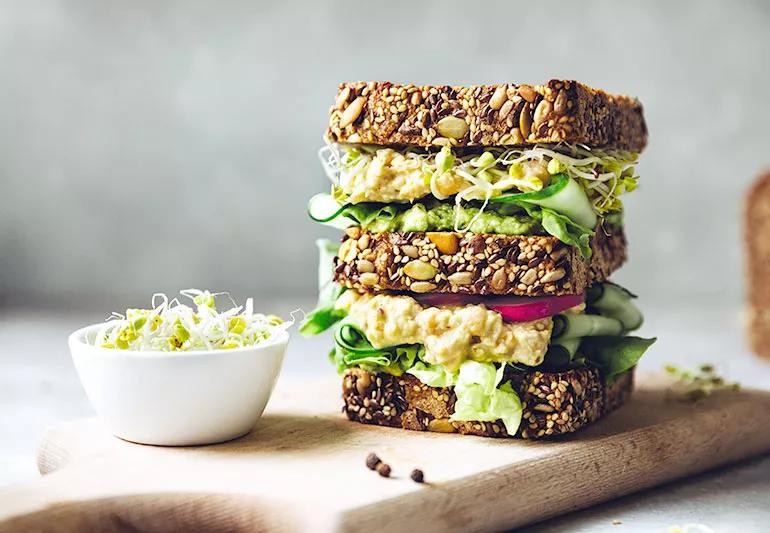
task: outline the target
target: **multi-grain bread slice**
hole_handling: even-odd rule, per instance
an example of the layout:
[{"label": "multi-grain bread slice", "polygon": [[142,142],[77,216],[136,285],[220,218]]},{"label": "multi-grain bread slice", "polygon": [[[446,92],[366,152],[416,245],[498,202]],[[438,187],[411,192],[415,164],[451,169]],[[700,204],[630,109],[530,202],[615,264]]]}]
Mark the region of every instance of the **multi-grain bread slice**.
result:
[{"label": "multi-grain bread slice", "polygon": [[526,296],[580,294],[591,284],[607,280],[626,260],[626,240],[621,226],[605,225],[599,227],[592,239],[592,255],[590,259],[582,257],[577,248],[569,246],[551,236],[521,236],[443,232],[369,233],[354,227],[347,230],[335,262],[335,281],[345,286],[362,291],[407,291],[420,293],[433,292],[490,295],[515,295]]},{"label": "multi-grain bread slice", "polygon": [[605,385],[598,370],[589,367],[560,372],[511,373],[506,379],[510,379],[522,402],[523,408],[522,423],[514,436],[508,434],[502,421],[486,422],[454,422],[449,419],[453,412],[456,398],[453,388],[436,388],[427,386],[411,375],[394,376],[386,373],[371,373],[358,367],[346,371],[343,377],[343,391],[344,411],[349,419],[367,424],[394,427],[412,430],[467,434],[492,437],[518,437],[528,439],[539,439],[574,432],[594,422],[606,413],[619,407],[628,399],[633,387],[633,369],[625,373],[610,386]]},{"label": "multi-grain bread slice", "polygon": [[770,358],[770,171],[758,178],[747,194],[744,221],[744,239],[746,251],[749,340],[752,350],[758,355]]},{"label": "multi-grain bread slice", "polygon": [[647,129],[641,104],[635,98],[608,94],[575,81],[551,80],[543,85],[507,84],[460,87],[400,85],[389,82],[360,82],[340,84],[335,105],[331,107],[327,138],[333,142],[384,145],[409,145],[425,147],[438,145],[467,146],[511,145],[566,142],[583,144],[593,147],[641,152],[647,143]]}]

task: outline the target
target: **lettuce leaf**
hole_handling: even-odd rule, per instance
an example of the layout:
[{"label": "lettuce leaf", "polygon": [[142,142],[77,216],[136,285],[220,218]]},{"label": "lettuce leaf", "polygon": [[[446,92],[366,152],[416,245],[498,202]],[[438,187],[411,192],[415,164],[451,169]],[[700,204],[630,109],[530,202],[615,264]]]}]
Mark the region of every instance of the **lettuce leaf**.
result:
[{"label": "lettuce leaf", "polygon": [[456,398],[455,411],[449,420],[458,421],[492,421],[502,420],[508,433],[512,435],[516,433],[520,424],[522,413],[522,406],[521,401],[509,382],[501,384],[505,365],[501,365],[497,371],[492,363],[482,363],[474,361],[466,361],[460,366],[455,387]]},{"label": "lettuce leaf", "polygon": [[598,337],[586,337],[581,344],[581,351],[590,362],[602,370],[606,384],[610,385],[615,382],[620,375],[634,367],[645,352],[656,340],[656,338],[648,339],[631,336],[602,336]]},{"label": "lettuce leaf", "polygon": [[316,309],[307,314],[299,328],[299,332],[304,336],[311,336],[319,334],[328,329],[346,316],[345,312],[334,308],[338,298],[347,289],[333,282],[334,259],[339,249],[339,244],[326,239],[320,239],[315,242],[319,250],[319,260],[318,275],[319,295]]},{"label": "lettuce leaf", "polygon": [[432,387],[447,387],[454,386],[457,380],[457,373],[452,372],[442,365],[430,365],[420,361],[406,372],[415,376],[423,383]]},{"label": "lettuce leaf", "polygon": [[342,212],[342,215],[357,222],[362,227],[367,228],[377,220],[389,221],[396,217],[397,213],[405,209],[401,206],[388,204],[368,203],[360,203],[358,204],[348,204]]}]

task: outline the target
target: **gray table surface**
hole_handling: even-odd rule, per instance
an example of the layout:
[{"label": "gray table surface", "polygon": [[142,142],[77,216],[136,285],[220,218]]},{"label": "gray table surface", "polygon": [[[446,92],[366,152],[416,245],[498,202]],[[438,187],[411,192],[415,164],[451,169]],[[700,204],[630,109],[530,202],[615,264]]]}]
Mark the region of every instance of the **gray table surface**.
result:
[{"label": "gray table surface", "polygon": [[[105,314],[98,311],[53,311],[26,309],[0,312],[0,487],[36,478],[35,451],[44,429],[51,424],[93,413],[79,384],[66,347],[67,334],[80,326],[102,320]],[[770,456],[765,456],[636,494],[532,526],[528,530],[541,532],[582,531],[667,531],[669,526],[690,523],[706,524],[716,531],[770,531]],[[743,340],[739,310],[717,305],[648,305],[646,309],[647,321],[640,334],[657,336],[659,340],[640,365],[647,370],[659,370],[665,363],[674,362],[686,367],[705,362],[715,363],[722,376],[753,386],[770,389],[770,363],[750,357]],[[281,379],[331,372],[325,357],[330,341],[325,337],[304,339],[294,335]],[[298,307],[311,308],[311,302],[283,302],[278,303],[264,302],[264,308],[284,312]]]}]

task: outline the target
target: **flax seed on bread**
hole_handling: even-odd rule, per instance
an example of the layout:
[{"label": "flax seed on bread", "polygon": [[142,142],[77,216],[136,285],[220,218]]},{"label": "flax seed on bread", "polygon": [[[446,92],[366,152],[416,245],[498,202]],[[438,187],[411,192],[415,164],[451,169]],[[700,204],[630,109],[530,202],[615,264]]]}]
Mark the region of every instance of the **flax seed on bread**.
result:
[{"label": "flax seed on bread", "polygon": [[518,236],[495,234],[476,234],[447,232],[409,233],[389,232],[374,234],[351,227],[344,238],[335,262],[335,282],[360,291],[399,291],[494,295],[516,295],[527,296],[580,294],[591,284],[607,280],[626,260],[626,242],[622,227],[606,225],[598,228],[592,240],[592,256],[589,260],[581,256],[578,250],[551,236]]},{"label": "flax seed on bread", "polygon": [[641,152],[647,143],[647,129],[641,104],[635,98],[610,94],[575,81],[553,79],[542,85],[510,84],[460,86],[431,86],[401,85],[385,81],[344,83],[340,84],[335,103],[331,108],[327,137],[331,142],[383,145],[442,146],[480,146],[570,142],[593,147]]},{"label": "flax seed on bread", "polygon": [[611,385],[605,385],[598,369],[582,368],[558,372],[509,373],[505,378],[510,380],[521,400],[523,408],[522,423],[514,435],[508,434],[501,420],[489,422],[473,421],[462,422],[450,421],[456,397],[452,387],[441,388],[429,387],[410,374],[395,376],[384,373],[372,373],[360,368],[353,368],[345,371],[343,378],[343,391],[344,411],[349,419],[362,423],[421,431],[468,434],[491,437],[515,437],[529,439],[539,439],[574,432],[594,422],[607,413],[619,407],[626,402],[633,388],[633,369],[625,373]]}]

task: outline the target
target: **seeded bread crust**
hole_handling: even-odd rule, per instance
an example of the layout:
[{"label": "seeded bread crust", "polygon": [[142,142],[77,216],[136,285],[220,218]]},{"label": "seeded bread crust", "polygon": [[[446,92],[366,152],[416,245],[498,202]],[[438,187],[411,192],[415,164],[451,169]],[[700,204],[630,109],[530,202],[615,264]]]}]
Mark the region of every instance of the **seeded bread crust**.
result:
[{"label": "seeded bread crust", "polygon": [[526,374],[512,373],[504,378],[510,379],[522,402],[523,410],[522,422],[515,435],[508,434],[501,420],[493,422],[453,422],[448,419],[453,414],[456,397],[452,388],[436,388],[425,385],[412,375],[406,374],[399,377],[384,373],[375,374],[359,368],[346,370],[343,379],[344,412],[350,420],[368,424],[422,431],[466,434],[491,437],[514,437],[526,439],[541,439],[574,432],[594,422],[607,413],[619,407],[627,401],[633,388],[633,369],[623,375],[609,387],[604,385],[598,370],[589,368],[574,369],[565,372],[545,373],[537,371]]},{"label": "seeded bread crust", "polygon": [[634,98],[608,94],[575,81],[551,80],[543,85],[507,84],[460,87],[400,85],[389,82],[357,82],[340,84],[335,104],[331,107],[327,138],[333,142],[385,145],[444,146],[478,146],[568,142],[584,144],[593,147],[641,152],[647,144],[647,129],[640,102]]},{"label": "seeded bread crust", "polygon": [[552,236],[519,236],[441,232],[388,232],[375,234],[363,231],[356,227],[347,230],[335,262],[335,282],[360,291],[406,291],[420,293],[432,292],[489,295],[514,295],[527,296],[580,294],[591,284],[604,281],[626,261],[626,240],[621,227],[605,225],[598,228],[591,242],[593,253],[590,259],[583,258],[575,247],[568,246]]},{"label": "seeded bread crust", "polygon": [[770,358],[770,171],[758,178],[747,194],[744,221],[744,240],[746,249],[748,314],[748,328],[750,344],[753,351],[760,356]]}]

